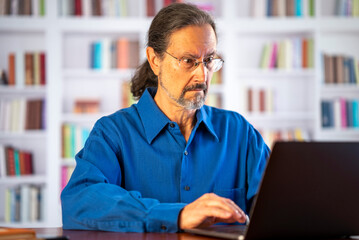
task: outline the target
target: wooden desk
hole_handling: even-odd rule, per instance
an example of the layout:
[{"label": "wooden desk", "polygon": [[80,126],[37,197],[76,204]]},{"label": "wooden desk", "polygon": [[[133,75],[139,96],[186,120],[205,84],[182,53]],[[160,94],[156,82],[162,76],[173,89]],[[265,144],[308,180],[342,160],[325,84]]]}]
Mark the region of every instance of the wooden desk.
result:
[{"label": "wooden desk", "polygon": [[73,230],[64,230],[61,228],[36,228],[35,231],[39,234],[49,236],[68,236],[70,240],[131,240],[213,240],[214,238],[199,236],[186,233],[121,233],[111,232],[95,231]]},{"label": "wooden desk", "polygon": [[[75,230],[64,230],[61,228],[38,228],[34,229],[38,234],[50,236],[68,236],[70,240],[213,240],[216,238],[212,238],[184,233],[123,233],[109,232],[97,231]],[[345,240],[343,237],[337,240]],[[359,239],[358,237],[354,239]]]}]

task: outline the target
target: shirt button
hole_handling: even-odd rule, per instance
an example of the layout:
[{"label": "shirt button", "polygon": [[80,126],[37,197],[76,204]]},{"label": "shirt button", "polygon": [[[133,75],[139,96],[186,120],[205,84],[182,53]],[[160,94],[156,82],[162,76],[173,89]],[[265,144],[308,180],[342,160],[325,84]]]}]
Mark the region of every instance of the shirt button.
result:
[{"label": "shirt button", "polygon": [[189,186],[185,186],[185,190],[188,191],[190,190],[190,187]]},{"label": "shirt button", "polygon": [[188,153],[187,150],[186,152],[185,150],[184,155],[186,155],[187,157]]},{"label": "shirt button", "polygon": [[161,229],[163,230],[167,230],[167,227],[165,225],[161,225]]},{"label": "shirt button", "polygon": [[173,128],[175,127],[175,124],[174,123],[170,123],[170,127]]}]

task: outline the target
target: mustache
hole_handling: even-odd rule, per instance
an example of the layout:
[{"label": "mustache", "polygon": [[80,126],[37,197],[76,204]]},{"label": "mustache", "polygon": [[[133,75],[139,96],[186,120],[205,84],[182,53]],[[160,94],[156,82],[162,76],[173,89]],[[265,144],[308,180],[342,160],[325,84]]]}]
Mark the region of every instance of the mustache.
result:
[{"label": "mustache", "polygon": [[187,92],[188,91],[197,90],[201,90],[206,91],[207,89],[207,85],[203,83],[198,83],[190,86],[188,86],[183,89],[183,93]]}]

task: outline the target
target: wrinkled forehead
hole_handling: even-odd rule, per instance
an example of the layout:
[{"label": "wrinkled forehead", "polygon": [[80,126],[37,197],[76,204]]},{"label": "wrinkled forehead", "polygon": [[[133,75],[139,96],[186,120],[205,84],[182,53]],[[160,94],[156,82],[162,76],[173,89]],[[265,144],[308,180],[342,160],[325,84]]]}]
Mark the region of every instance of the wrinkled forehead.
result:
[{"label": "wrinkled forehead", "polygon": [[187,52],[198,55],[198,57],[205,55],[211,52],[216,52],[217,40],[215,33],[213,29],[208,23],[204,25],[196,26],[188,26],[180,29],[172,33],[169,40],[168,50],[170,50],[174,53],[178,53]]}]

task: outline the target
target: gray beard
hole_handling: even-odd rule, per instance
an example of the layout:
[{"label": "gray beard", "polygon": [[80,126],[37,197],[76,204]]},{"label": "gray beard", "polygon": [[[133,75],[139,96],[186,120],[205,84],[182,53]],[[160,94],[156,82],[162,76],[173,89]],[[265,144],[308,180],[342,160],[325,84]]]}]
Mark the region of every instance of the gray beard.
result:
[{"label": "gray beard", "polygon": [[[207,95],[208,90],[206,85],[204,84],[197,84],[190,86],[184,88],[179,98],[175,98],[168,90],[164,85],[162,80],[160,76],[159,79],[159,84],[169,97],[177,103],[184,108],[188,110],[194,110],[199,109],[204,105]],[[203,97],[200,93],[196,93],[195,98],[190,100],[184,98],[186,91],[190,91],[196,89],[201,89],[205,92],[204,93]],[[161,74],[158,75],[161,76]]]}]

